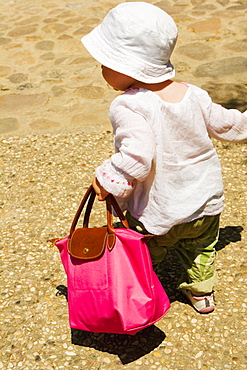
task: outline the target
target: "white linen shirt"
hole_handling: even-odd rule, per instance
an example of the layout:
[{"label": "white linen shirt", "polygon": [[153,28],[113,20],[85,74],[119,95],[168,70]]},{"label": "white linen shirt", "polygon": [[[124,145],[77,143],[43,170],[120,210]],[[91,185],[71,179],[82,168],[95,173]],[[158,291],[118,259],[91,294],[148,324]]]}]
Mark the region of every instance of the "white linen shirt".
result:
[{"label": "white linen shirt", "polygon": [[188,222],[206,215],[215,215],[222,212],[224,198],[221,168],[217,154],[209,136],[225,141],[240,141],[247,140],[247,114],[234,109],[228,110],[219,105],[213,103],[205,90],[189,84],[187,91],[181,102],[175,103],[169,103],[164,101],[154,92],[144,89],[131,88],[116,98],[112,103],[110,109],[110,117],[113,129],[115,144],[115,154],[96,169],[96,176],[102,186],[116,197],[122,210],[129,210],[132,216],[142,222],[148,232],[157,235],[163,235],[174,225]]}]

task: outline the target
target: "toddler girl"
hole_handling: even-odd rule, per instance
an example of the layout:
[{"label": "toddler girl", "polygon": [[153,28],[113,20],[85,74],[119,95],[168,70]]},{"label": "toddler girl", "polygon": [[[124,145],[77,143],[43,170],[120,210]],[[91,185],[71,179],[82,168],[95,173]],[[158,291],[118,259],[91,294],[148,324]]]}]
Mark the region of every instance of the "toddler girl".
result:
[{"label": "toddler girl", "polygon": [[185,269],[185,274],[181,280],[179,287],[188,298],[196,310],[201,313],[213,312],[215,306],[213,292],[217,282],[215,266],[215,248],[218,238],[220,214],[223,210],[223,187],[220,163],[210,137],[233,142],[247,140],[247,112],[242,114],[237,110],[228,110],[212,102],[207,93],[203,90],[190,84],[178,83],[171,80],[176,73],[170,60],[177,38],[177,28],[172,18],[160,8],[145,2],[126,2],[117,6],[110,11],[101,24],[82,39],[82,43],[96,60],[102,64],[102,76],[113,88],[124,92],[113,101],[110,108],[110,117],[113,129],[115,146],[115,154],[96,169],[96,177],[93,182],[99,200],[104,200],[108,193],[112,193],[117,199],[122,209],[127,211],[126,216],[132,229],[142,233],[156,235],[148,242],[153,264],[157,264],[164,259],[167,247],[175,247]]}]

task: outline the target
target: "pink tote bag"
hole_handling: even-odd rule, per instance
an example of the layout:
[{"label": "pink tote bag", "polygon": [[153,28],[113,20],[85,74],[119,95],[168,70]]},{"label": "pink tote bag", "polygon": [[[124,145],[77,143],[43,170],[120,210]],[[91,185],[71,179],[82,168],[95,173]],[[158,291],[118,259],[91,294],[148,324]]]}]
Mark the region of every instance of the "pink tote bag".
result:
[{"label": "pink tote bag", "polygon": [[[94,188],[90,186],[82,201],[72,224],[69,236],[54,243],[59,250],[61,258],[67,277],[69,321],[70,327],[97,333],[134,334],[142,329],[155,323],[166,314],[170,306],[169,300],[158,278],[153,270],[150,255],[143,235],[128,228],[128,224],[114,197],[110,194],[106,199],[107,209],[107,226],[100,228],[88,228],[88,222],[95,195]],[[84,218],[83,228],[75,228],[82,209],[90,195]],[[114,228],[112,224],[112,206],[123,224],[123,228]]]}]

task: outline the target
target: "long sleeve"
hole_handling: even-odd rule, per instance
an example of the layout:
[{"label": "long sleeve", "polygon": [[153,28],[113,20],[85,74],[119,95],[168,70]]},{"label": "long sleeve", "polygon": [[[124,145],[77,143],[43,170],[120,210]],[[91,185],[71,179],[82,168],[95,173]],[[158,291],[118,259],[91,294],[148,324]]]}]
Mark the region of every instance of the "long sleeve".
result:
[{"label": "long sleeve", "polygon": [[154,157],[155,149],[155,142],[153,133],[149,125],[143,115],[138,112],[127,107],[126,104],[121,103],[121,98],[115,100],[111,106],[110,117],[114,132],[115,148],[115,154],[96,169],[96,176],[101,185],[108,191],[118,197],[125,197],[131,194],[136,180],[142,182],[149,175]]},{"label": "long sleeve", "polygon": [[213,103],[211,99],[205,91],[197,87],[193,87],[196,92],[197,92],[202,112],[204,116],[207,129],[209,136],[217,139],[221,141],[238,142],[247,141],[247,111],[242,113],[236,109],[227,109],[218,104]]}]

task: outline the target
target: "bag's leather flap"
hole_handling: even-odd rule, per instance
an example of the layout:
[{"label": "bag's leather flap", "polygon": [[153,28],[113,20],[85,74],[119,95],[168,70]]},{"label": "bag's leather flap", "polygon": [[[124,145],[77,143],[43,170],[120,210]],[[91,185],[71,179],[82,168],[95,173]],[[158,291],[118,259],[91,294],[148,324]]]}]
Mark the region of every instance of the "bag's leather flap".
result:
[{"label": "bag's leather flap", "polygon": [[105,247],[107,239],[107,227],[101,227],[99,228],[79,228],[74,231],[68,243],[68,252],[74,257],[79,259],[88,260],[99,258],[103,254]]}]

